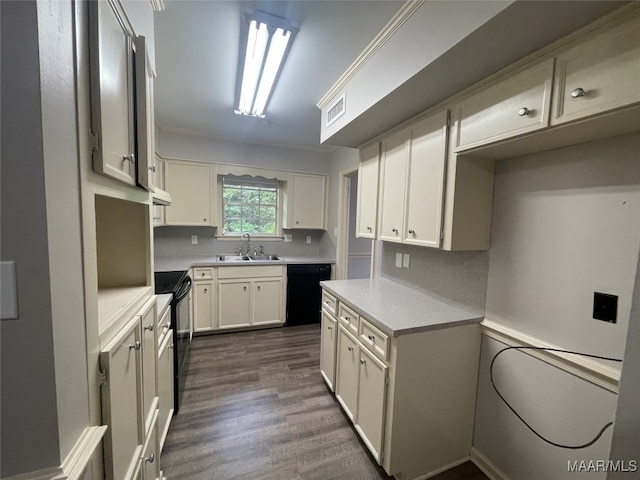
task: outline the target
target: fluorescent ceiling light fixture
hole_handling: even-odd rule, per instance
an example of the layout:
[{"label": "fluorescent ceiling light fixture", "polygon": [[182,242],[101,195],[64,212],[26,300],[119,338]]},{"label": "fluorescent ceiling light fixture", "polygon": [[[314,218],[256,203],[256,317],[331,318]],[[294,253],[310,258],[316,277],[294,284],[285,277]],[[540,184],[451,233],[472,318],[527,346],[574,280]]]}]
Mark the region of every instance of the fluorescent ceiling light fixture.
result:
[{"label": "fluorescent ceiling light fixture", "polygon": [[235,113],[264,118],[266,108],[270,99],[279,74],[294,37],[299,30],[292,27],[286,19],[269,15],[258,11],[255,16],[245,15],[242,34],[240,57],[238,63],[238,77],[236,83],[236,106]]}]

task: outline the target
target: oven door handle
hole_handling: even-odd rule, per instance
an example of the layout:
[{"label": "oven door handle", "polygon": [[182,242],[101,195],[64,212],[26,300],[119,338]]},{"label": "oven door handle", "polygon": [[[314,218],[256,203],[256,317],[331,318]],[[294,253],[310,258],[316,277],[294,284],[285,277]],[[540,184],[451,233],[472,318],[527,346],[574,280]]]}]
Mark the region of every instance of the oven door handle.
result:
[{"label": "oven door handle", "polygon": [[175,302],[178,303],[184,299],[188,294],[191,289],[192,284],[192,280],[191,277],[187,276],[175,298]]}]

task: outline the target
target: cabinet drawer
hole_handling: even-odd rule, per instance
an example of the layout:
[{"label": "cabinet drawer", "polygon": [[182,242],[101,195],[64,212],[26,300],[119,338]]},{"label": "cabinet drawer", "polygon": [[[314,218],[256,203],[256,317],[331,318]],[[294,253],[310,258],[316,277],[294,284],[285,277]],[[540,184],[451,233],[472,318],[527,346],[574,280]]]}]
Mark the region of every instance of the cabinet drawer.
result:
[{"label": "cabinet drawer", "polygon": [[200,267],[193,269],[193,281],[204,280],[209,280],[213,279],[214,275],[214,267]]},{"label": "cabinet drawer", "polygon": [[218,279],[235,279],[263,277],[277,277],[284,276],[284,267],[281,265],[274,265],[272,266],[243,266],[223,267],[219,267],[218,272]]},{"label": "cabinet drawer", "polygon": [[157,326],[158,346],[159,346],[163,343],[165,338],[167,334],[171,328],[171,307],[169,306],[163,313],[159,318],[157,322]]},{"label": "cabinet drawer", "polygon": [[614,109],[637,103],[640,99],[640,19],[636,19],[627,23],[557,55],[554,88],[554,104],[551,123],[555,125]]},{"label": "cabinet drawer", "polygon": [[337,308],[337,301],[335,297],[327,292],[323,290],[322,299],[322,308],[335,317]]},{"label": "cabinet drawer", "polygon": [[340,324],[344,326],[347,330],[355,336],[359,335],[358,334],[358,322],[359,316],[352,310],[348,307],[341,302],[338,307],[338,313]]},{"label": "cabinet drawer", "polygon": [[388,347],[389,341],[388,336],[368,322],[364,317],[360,317],[359,330],[359,338],[362,344],[369,348],[376,356],[383,360],[388,360]]},{"label": "cabinet drawer", "polygon": [[524,71],[520,72],[481,91],[458,104],[456,110],[457,125],[456,152],[534,131],[548,126],[554,59],[549,59]]}]

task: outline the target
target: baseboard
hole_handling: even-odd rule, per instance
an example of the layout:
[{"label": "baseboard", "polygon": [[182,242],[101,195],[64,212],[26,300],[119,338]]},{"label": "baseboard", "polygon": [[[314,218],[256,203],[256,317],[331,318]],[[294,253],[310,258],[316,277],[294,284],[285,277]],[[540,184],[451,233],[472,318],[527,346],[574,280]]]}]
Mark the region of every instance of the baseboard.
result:
[{"label": "baseboard", "polygon": [[488,477],[492,480],[510,480],[508,476],[502,471],[491,461],[484,455],[472,446],[471,453],[471,461]]},{"label": "baseboard", "polygon": [[426,480],[446,471],[454,468],[469,461],[469,457],[465,457],[440,468],[415,478],[412,480]]},{"label": "baseboard", "polygon": [[106,426],[95,426],[85,428],[83,432],[70,452],[65,459],[61,466],[61,473],[51,479],[53,480],[80,480],[84,474],[88,466],[96,451],[100,446],[104,435],[108,427]]}]

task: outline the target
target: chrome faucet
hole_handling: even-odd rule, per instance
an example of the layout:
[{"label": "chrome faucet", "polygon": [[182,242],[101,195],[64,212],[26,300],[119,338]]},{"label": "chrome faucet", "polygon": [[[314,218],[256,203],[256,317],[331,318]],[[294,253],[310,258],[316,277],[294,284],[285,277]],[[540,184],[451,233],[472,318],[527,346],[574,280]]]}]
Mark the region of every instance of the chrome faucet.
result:
[{"label": "chrome faucet", "polygon": [[245,255],[249,255],[250,251],[250,237],[249,233],[244,233],[242,236],[242,240],[245,241],[245,237],[246,237],[245,254]]}]

